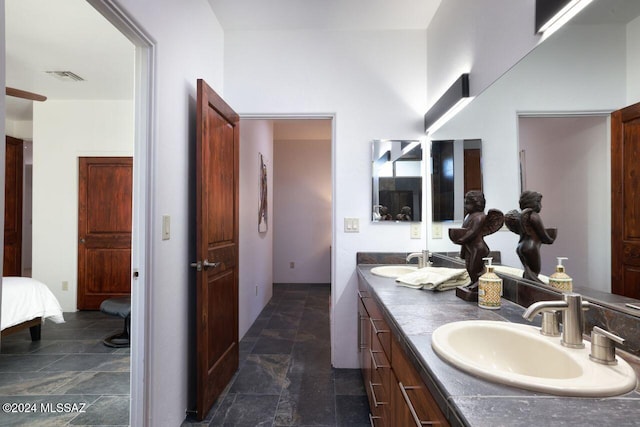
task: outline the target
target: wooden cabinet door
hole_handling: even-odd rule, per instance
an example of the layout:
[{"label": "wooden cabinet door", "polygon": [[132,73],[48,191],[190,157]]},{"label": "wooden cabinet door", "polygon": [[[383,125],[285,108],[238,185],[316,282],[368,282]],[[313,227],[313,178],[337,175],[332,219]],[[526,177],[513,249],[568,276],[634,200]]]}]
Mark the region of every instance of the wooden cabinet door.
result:
[{"label": "wooden cabinet door", "polygon": [[394,338],[392,345],[393,359],[393,369],[395,376],[395,389],[393,393],[394,411],[394,425],[411,426],[434,425],[449,426],[448,422],[419,374],[408,359],[403,350]]},{"label": "wooden cabinet door", "polygon": [[131,288],[131,252],[133,161],[132,157],[80,157],[79,162],[78,255],[78,274],[77,307],[81,310],[97,310],[104,299],[120,296],[129,295]]}]

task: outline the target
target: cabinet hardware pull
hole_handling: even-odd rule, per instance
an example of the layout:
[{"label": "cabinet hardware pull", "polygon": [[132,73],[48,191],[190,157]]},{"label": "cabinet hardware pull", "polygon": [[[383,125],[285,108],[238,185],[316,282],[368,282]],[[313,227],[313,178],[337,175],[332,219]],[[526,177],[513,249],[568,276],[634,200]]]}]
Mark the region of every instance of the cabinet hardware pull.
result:
[{"label": "cabinet hardware pull", "polygon": [[375,370],[378,370],[380,368],[390,368],[390,366],[388,365],[378,365],[375,359],[374,354],[375,353],[383,353],[380,351],[374,351],[371,349],[369,349],[373,366]]},{"label": "cabinet hardware pull", "polygon": [[409,409],[413,419],[417,427],[421,427],[424,425],[430,425],[437,424],[432,422],[426,421],[421,421],[418,416],[412,403],[406,391],[407,390],[413,390],[418,389],[421,387],[413,386],[404,386],[402,382],[398,382],[399,387],[403,397]]},{"label": "cabinet hardware pull", "polygon": [[373,403],[374,401],[374,406],[377,407],[381,405],[385,405],[389,403],[387,402],[378,402],[375,393],[373,386],[381,386],[382,384],[375,383],[377,384],[375,384],[370,381],[369,384],[370,389],[372,397]]},{"label": "cabinet hardware pull", "polygon": [[369,296],[363,295],[363,293],[362,292],[358,290],[357,292],[360,299],[370,298]]},{"label": "cabinet hardware pull", "polygon": [[374,420],[377,419],[381,419],[381,417],[379,416],[373,416],[370,412],[369,414],[369,418],[371,427],[375,427],[375,423]]},{"label": "cabinet hardware pull", "polygon": [[363,339],[362,326],[362,321],[366,320],[367,318],[366,316],[360,315],[359,314],[359,319],[360,321],[358,325],[358,349],[359,351],[367,348],[366,341],[365,343]]},{"label": "cabinet hardware pull", "polygon": [[372,326],[373,330],[376,335],[383,333],[388,333],[391,331],[387,330],[378,330],[375,324],[376,321],[382,321],[382,319],[375,319],[371,318],[369,319]]}]

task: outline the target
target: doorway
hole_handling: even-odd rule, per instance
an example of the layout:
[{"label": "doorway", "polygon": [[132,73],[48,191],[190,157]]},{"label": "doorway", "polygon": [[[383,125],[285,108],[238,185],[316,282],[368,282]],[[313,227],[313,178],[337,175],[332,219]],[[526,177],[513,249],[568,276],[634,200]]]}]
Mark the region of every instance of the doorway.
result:
[{"label": "doorway", "polygon": [[550,275],[557,262],[556,257],[567,257],[567,272],[577,284],[610,293],[611,261],[611,175],[609,121],[606,115],[566,115],[561,116],[520,116],[518,120],[518,135],[522,176],[522,190],[537,191],[543,195],[541,215],[546,228],[558,228],[558,237],[552,245],[543,245],[541,251],[543,274]]},{"label": "doorway", "polygon": [[[251,269],[243,269],[240,274],[239,305],[240,309],[239,328],[240,339],[244,336],[272,296],[272,283],[286,281],[292,283],[328,283],[332,282],[331,251],[333,244],[333,151],[335,117],[329,115],[271,115],[241,116],[240,151],[241,162],[240,199],[240,264],[252,265]],[[259,231],[260,170],[262,162],[266,166],[268,215],[265,230]]]},{"label": "doorway", "polygon": [[[132,288],[132,318],[131,327],[133,339],[131,347],[131,373],[129,377],[131,400],[129,421],[131,425],[143,425],[148,406],[147,398],[148,392],[145,388],[147,373],[143,363],[146,350],[146,341],[145,304],[149,280],[147,272],[147,237],[150,233],[150,226],[147,222],[152,204],[149,191],[151,178],[150,174],[153,120],[152,114],[152,91],[154,54],[155,50],[150,38],[110,0],[88,0],[89,9],[99,12],[120,34],[125,36],[132,45],[135,66],[128,71],[134,76],[135,86],[132,97],[133,134],[131,138],[134,156],[133,197],[133,225],[131,267],[133,272],[131,280]],[[68,15],[68,11],[58,8],[54,12]],[[11,18],[5,14],[5,20]],[[82,154],[93,154],[86,151]]]}]

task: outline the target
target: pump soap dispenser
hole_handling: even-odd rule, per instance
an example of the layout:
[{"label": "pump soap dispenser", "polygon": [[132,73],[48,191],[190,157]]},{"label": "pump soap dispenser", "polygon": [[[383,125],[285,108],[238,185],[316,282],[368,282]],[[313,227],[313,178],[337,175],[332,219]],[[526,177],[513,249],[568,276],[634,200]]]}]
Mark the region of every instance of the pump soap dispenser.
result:
[{"label": "pump soap dispenser", "polygon": [[486,271],[478,280],[478,306],[487,309],[499,309],[501,306],[502,284],[502,279],[495,274],[492,264],[492,257],[482,258],[487,262],[485,265]]},{"label": "pump soap dispenser", "polygon": [[549,285],[563,292],[572,292],[572,278],[566,274],[565,269],[561,262],[568,259],[565,257],[557,257],[558,263],[556,267],[556,271],[549,277]]}]

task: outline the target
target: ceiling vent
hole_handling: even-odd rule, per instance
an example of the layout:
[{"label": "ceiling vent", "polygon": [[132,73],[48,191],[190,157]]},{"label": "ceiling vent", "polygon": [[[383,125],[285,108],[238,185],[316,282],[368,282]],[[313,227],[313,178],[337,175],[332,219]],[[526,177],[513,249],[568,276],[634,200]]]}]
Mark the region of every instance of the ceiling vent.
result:
[{"label": "ceiling vent", "polygon": [[85,79],[70,71],[46,71],[46,73],[51,75],[56,78],[62,81],[68,81],[75,82],[84,81]]}]

